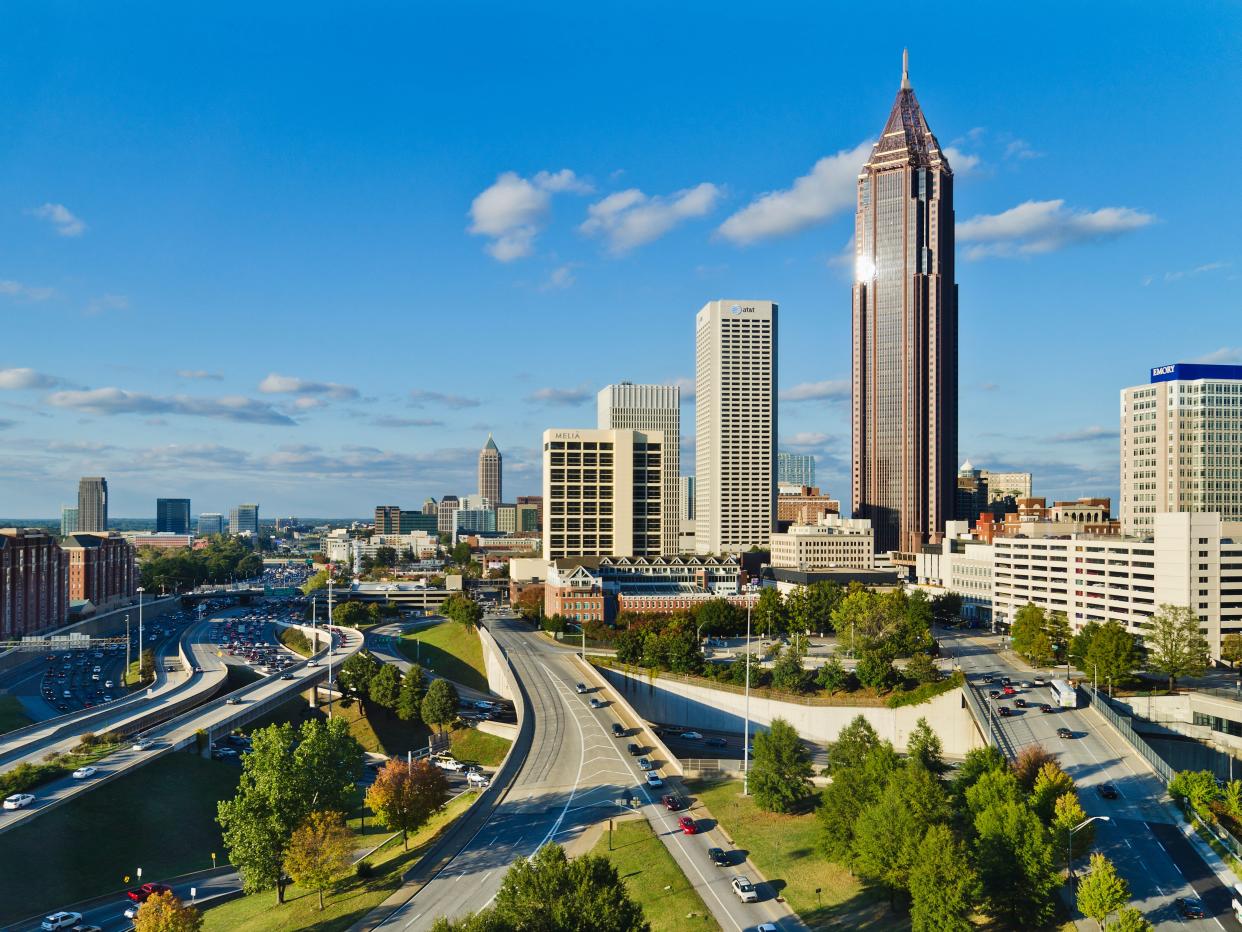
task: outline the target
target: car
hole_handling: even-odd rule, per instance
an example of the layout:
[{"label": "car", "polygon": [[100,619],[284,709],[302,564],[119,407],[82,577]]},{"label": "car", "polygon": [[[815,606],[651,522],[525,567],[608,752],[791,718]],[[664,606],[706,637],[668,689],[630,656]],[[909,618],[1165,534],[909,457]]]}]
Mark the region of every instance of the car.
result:
[{"label": "car", "polygon": [[1003,717],[1008,717],[1012,714],[1012,710],[1005,706],[998,706],[997,709],[998,714]]},{"label": "car", "polygon": [[687,731],[680,733],[679,737],[686,740],[700,740],[704,737],[702,734],[696,731]]},{"label": "car", "polygon": [[636,763],[640,770],[645,771],[653,770],[653,766],[648,758],[644,756],[638,758]]},{"label": "car", "polygon": [[1102,798],[1109,799],[1117,799],[1119,794],[1115,786],[1109,783],[1103,783],[1096,786],[1097,792]]},{"label": "car", "polygon": [[1059,738],[1066,739],[1071,739],[1075,737],[1075,734],[1069,729],[1065,727],[1058,728],[1056,733]]},{"label": "car", "polygon": [[988,673],[983,675],[982,681],[989,684],[993,682],[995,678],[993,674]]},{"label": "car", "polygon": [[35,796],[28,793],[20,793],[9,796],[3,800],[3,809],[8,810],[16,810],[30,806],[35,801]]},{"label": "car", "polygon": [[604,703],[599,699],[595,697],[591,697],[589,701],[590,707],[594,709],[599,709],[604,707]]},{"label": "car", "polygon": [[225,699],[225,705],[240,705],[240,699],[231,696]]},{"label": "car", "polygon": [[1002,689],[1003,694],[1006,696],[1012,696],[1016,694],[1016,691],[1013,686],[1009,685],[1005,685]]},{"label": "car", "polygon": [[71,698],[72,694],[70,690],[64,690],[63,693],[63,697],[66,698]]},{"label": "car", "polygon": [[754,886],[745,875],[740,875],[733,878],[731,882],[731,888],[737,897],[744,903],[758,902],[758,894]]},{"label": "car", "polygon": [[135,889],[127,891],[127,896],[133,903],[140,903],[144,902],[151,896],[158,893],[168,893],[172,892],[172,888],[166,884],[155,882],[148,882]]},{"label": "car", "polygon": [[1041,687],[1047,685],[1048,681],[1043,677],[1037,676],[1033,678],[1032,682],[1034,686]]},{"label": "car", "polygon": [[73,779],[87,779],[94,776],[98,773],[98,768],[90,765],[77,769],[72,774]]},{"label": "car", "polygon": [[281,675],[280,679],[286,681],[291,681],[295,678],[293,674],[288,672],[286,672]]},{"label": "car", "polygon": [[106,689],[110,689],[114,687],[114,683],[111,679],[105,681],[104,685]]},{"label": "car", "polygon": [[614,722],[611,726],[611,730],[614,737],[623,737],[625,734],[625,730],[621,724]]},{"label": "car", "polygon": [[1020,708],[1027,708],[1027,703],[1025,699],[1019,697],[1014,700],[1015,707]]},{"label": "car", "polygon": [[1196,918],[1201,919],[1206,917],[1203,905],[1196,897],[1180,897],[1175,900],[1175,905],[1180,916],[1184,918]]},{"label": "car", "polygon": [[453,758],[448,756],[439,756],[432,759],[433,765],[441,769],[453,772],[464,771],[465,765]]},{"label": "car", "polygon": [[1033,688],[1034,684],[1033,681],[1024,680],[1019,683],[1020,687],[1026,689]]},{"label": "car", "polygon": [[93,924],[89,925],[78,924],[71,927],[70,932],[103,932],[102,927]]},{"label": "car", "polygon": [[490,786],[490,779],[480,772],[471,772],[466,774],[467,783],[478,788],[485,788]]},{"label": "car", "polygon": [[214,747],[211,753],[213,758],[218,759],[229,759],[238,757],[238,751],[230,747]]},{"label": "car", "polygon": [[694,835],[698,833],[697,825],[694,819],[689,816],[683,816],[678,819],[678,824],[683,834],[690,835]]},{"label": "car", "polygon": [[1001,678],[1001,685],[1006,686],[1011,685],[1012,681],[1010,677],[1006,676]]},{"label": "car", "polygon": [[82,913],[74,912],[59,911],[46,916],[42,921],[40,928],[49,932],[54,930],[67,929],[81,922],[83,918]]},{"label": "car", "polygon": [[588,690],[587,686],[583,683],[580,682],[575,685],[575,689],[576,693],[581,694],[585,694]]},{"label": "car", "polygon": [[319,665],[317,661],[312,659],[305,662],[307,667],[318,667]]},{"label": "car", "polygon": [[778,927],[772,923],[762,923],[755,927],[755,932],[779,932]]},{"label": "car", "polygon": [[678,811],[684,807],[680,797],[673,794],[667,794],[661,797],[661,801],[667,811]]},{"label": "car", "polygon": [[719,748],[723,748],[727,746],[727,742],[725,738],[721,737],[710,737],[705,740],[706,746]]},{"label": "car", "polygon": [[473,702],[475,708],[487,710],[494,708],[494,702],[483,700]]},{"label": "car", "polygon": [[632,756],[637,756],[641,754],[641,746],[632,742],[627,745],[627,752]]},{"label": "car", "polygon": [[663,786],[663,780],[655,770],[646,772],[646,782],[649,787],[658,788]]},{"label": "car", "polygon": [[1042,703],[1039,707],[1040,712],[1047,714],[1054,713],[1056,712],[1055,708],[1050,705],[1046,703]]},{"label": "car", "polygon": [[707,853],[710,862],[717,866],[729,866],[730,860],[724,850],[718,847],[709,847]]},{"label": "car", "polygon": [[998,690],[993,689],[989,691],[988,695],[989,699],[996,700],[1001,698],[1002,693]]}]

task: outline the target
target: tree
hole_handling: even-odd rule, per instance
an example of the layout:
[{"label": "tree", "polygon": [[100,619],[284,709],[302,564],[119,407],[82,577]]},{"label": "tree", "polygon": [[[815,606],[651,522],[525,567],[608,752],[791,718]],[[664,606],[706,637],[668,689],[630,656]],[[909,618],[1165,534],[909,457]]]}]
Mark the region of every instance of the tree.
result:
[{"label": "tree", "polygon": [[1007,763],[1003,754],[997,748],[990,746],[973,749],[967,753],[966,757],[954,776],[951,788],[955,797],[964,801],[967,792],[986,773],[1006,769]]},{"label": "tree", "polygon": [[1215,820],[1211,810],[1211,804],[1220,798],[1221,792],[1211,771],[1179,771],[1168,785],[1168,791],[1171,797],[1188,805],[1202,818],[1210,822]]},{"label": "tree", "polygon": [[426,679],[423,669],[417,664],[412,664],[402,680],[396,707],[396,712],[399,719],[408,722],[416,722],[420,720],[420,711],[421,703],[426,691]]},{"label": "tree", "polygon": [[1069,866],[1065,861],[1066,854],[1073,858],[1079,857],[1089,849],[1094,841],[1095,823],[1083,824],[1087,818],[1076,793],[1071,791],[1065,793],[1056,799],[1050,826],[1050,832],[1058,865]]},{"label": "tree", "polygon": [[879,798],[860,814],[854,828],[854,868],[862,877],[887,887],[891,894],[908,889],[910,874],[916,862],[919,844],[928,825],[947,824],[951,813],[947,795],[938,778],[918,764],[907,763],[892,771]]},{"label": "tree", "polygon": [[996,802],[975,816],[975,861],[980,872],[986,911],[1008,928],[1039,928],[1051,919],[1053,909],[1052,894],[1059,882],[1052,846],[1044,826],[1023,801]]},{"label": "tree", "polygon": [[816,816],[820,823],[820,847],[832,861],[853,870],[855,855],[855,830],[861,813],[877,799],[885,787],[891,774],[902,765],[890,742],[884,742],[875,746],[857,765],[833,770],[832,781],[825,789]]},{"label": "tree", "polygon": [[1222,659],[1228,662],[1233,666],[1236,666],[1237,662],[1242,659],[1242,635],[1236,634],[1228,634],[1222,639],[1221,654]]},{"label": "tree", "polygon": [[1074,794],[1076,799],[1075,783],[1072,778],[1062,770],[1057,762],[1047,762],[1041,767],[1033,786],[1030,802],[1032,808],[1045,824],[1051,824],[1056,803],[1064,794]]},{"label": "tree", "polygon": [[1086,659],[1093,641],[1102,627],[1100,623],[1096,621],[1088,622],[1072,636],[1069,646],[1069,658],[1081,669],[1089,671]]},{"label": "tree", "polygon": [[[714,635],[721,636],[738,634],[744,632],[745,620],[744,615],[739,608],[723,598],[709,600],[700,605],[694,617],[694,623],[697,629],[701,628],[703,634],[709,636]],[[763,590],[767,592],[776,590]]]},{"label": "tree", "polygon": [[1119,911],[1112,927],[1113,932],[1154,932],[1155,927],[1143,915],[1136,907],[1126,906]]},{"label": "tree", "polygon": [[464,566],[471,561],[471,549],[469,543],[465,541],[460,541],[450,549],[450,559],[453,564],[460,566]]},{"label": "tree", "polygon": [[1055,755],[1045,750],[1042,746],[1032,744],[1024,746],[1012,764],[1012,769],[1022,791],[1029,794],[1033,789],[1042,767],[1049,762],[1055,763],[1057,759]]},{"label": "tree", "polygon": [[353,846],[353,835],[345,825],[341,812],[316,811],[309,814],[305,822],[292,833],[284,860],[284,869],[300,886],[317,891],[319,912],[324,909],[324,889],[337,877],[349,869]]},{"label": "tree", "polygon": [[965,847],[947,825],[932,825],[927,830],[917,850],[909,878],[912,932],[971,932],[975,927],[969,918],[975,912],[981,893],[981,884]]},{"label": "tree", "polygon": [[468,628],[475,628],[482,619],[483,613],[481,607],[473,599],[461,592],[456,592],[449,596],[442,605],[440,611],[445,617],[462,624]]},{"label": "tree", "polygon": [[338,672],[338,685],[344,694],[352,696],[360,700],[366,698],[369,694],[370,682],[383,665],[370,651],[363,649],[347,658]]},{"label": "tree", "polygon": [[861,767],[868,754],[881,743],[875,730],[861,713],[839,732],[836,741],[829,743],[827,749],[829,762],[826,770],[830,775],[844,769]]},{"label": "tree", "polygon": [[1043,632],[1052,646],[1054,654],[1057,658],[1063,658],[1070,642],[1071,631],[1066,613],[1057,609],[1046,614]]},{"label": "tree", "polygon": [[811,680],[811,674],[804,668],[801,650],[792,647],[780,652],[771,669],[771,683],[776,688],[791,692],[803,692],[809,687]]},{"label": "tree", "polygon": [[651,932],[641,906],[633,900],[615,868],[607,858],[588,854],[569,861],[560,845],[545,844],[531,858],[518,858],[508,870],[492,905],[481,912],[456,921],[438,920],[433,932],[502,932],[506,930],[555,930],[559,932]]},{"label": "tree", "polygon": [[753,621],[755,629],[762,632],[767,636],[774,632],[779,635],[784,633],[787,629],[785,604],[781,593],[776,588],[763,588],[753,608]]},{"label": "tree", "polygon": [[936,682],[940,677],[940,671],[928,653],[920,651],[914,653],[904,669],[904,676],[918,684],[924,684]]},{"label": "tree", "polygon": [[424,723],[436,726],[440,734],[443,734],[444,727],[456,720],[460,700],[456,689],[451,682],[443,679],[435,679],[430,684],[422,701],[420,713]]},{"label": "tree", "polygon": [[851,678],[850,672],[845,669],[834,653],[816,672],[814,681],[817,685],[831,693],[844,689],[848,686]]},{"label": "tree", "polygon": [[369,620],[365,606],[358,602],[348,601],[343,603],[335,605],[332,611],[332,622],[337,625],[348,627],[356,627],[366,624]]},{"label": "tree", "polygon": [[368,696],[373,703],[391,712],[395,710],[399,699],[401,684],[401,673],[394,664],[383,664],[368,685]]},{"label": "tree", "polygon": [[856,667],[855,674],[861,685],[878,690],[890,689],[898,678],[897,674],[891,662],[885,654],[877,650],[867,650],[863,655]]},{"label": "tree", "polygon": [[811,786],[810,777],[813,771],[809,755],[796,730],[784,719],[774,718],[768,732],[758,732],[755,736],[749,783],[757,805],[766,811],[788,813],[810,794]]},{"label": "tree", "polygon": [[198,908],[184,905],[176,895],[170,891],[152,894],[139,908],[134,920],[134,932],[199,932],[202,928],[202,918]]},{"label": "tree", "polygon": [[985,772],[964,794],[966,807],[970,814],[977,819],[985,810],[1010,803],[1021,802],[1025,803],[1015,776],[1007,768]]},{"label": "tree", "polygon": [[1028,604],[1018,609],[1010,630],[1011,644],[1014,650],[1035,664],[1036,653],[1042,660],[1050,656],[1052,645],[1044,633],[1046,620],[1044,610],[1033,604]]},{"label": "tree", "polygon": [[381,546],[376,549],[375,556],[375,560],[376,564],[386,567],[392,567],[396,565],[398,557],[397,549],[389,546]]},{"label": "tree", "polygon": [[1109,915],[1123,907],[1129,899],[1130,893],[1127,882],[1118,875],[1112,862],[1099,852],[1091,856],[1089,873],[1078,881],[1077,904],[1079,911],[1099,924],[1100,928],[1104,930]]},{"label": "tree", "polygon": [[1105,682],[1110,679],[1116,682],[1124,682],[1130,678],[1138,663],[1138,654],[1135,637],[1124,629],[1118,622],[1111,620],[1101,626],[1088,647],[1082,666],[1097,682]]},{"label": "tree", "polygon": [[939,626],[955,625],[960,622],[963,603],[962,597],[955,593],[946,592],[937,595],[931,599],[932,616],[934,623]]},{"label": "tree", "polygon": [[910,759],[916,761],[933,774],[940,774],[944,768],[942,753],[943,749],[942,742],[929,725],[925,717],[920,717],[907,740],[907,753]]},{"label": "tree", "polygon": [[1188,607],[1162,604],[1156,613],[1151,616],[1150,625],[1144,636],[1144,643],[1147,649],[1149,662],[1152,668],[1168,675],[1170,691],[1174,688],[1177,677],[1202,675],[1208,664],[1208,643],[1199,630],[1200,620]]},{"label": "tree", "polygon": [[366,803],[375,813],[380,822],[390,830],[402,832],[403,845],[408,851],[408,834],[421,828],[431,816],[445,804],[449,795],[449,786],[443,771],[426,761],[416,761],[408,765],[393,758],[380,770],[366,795]]}]

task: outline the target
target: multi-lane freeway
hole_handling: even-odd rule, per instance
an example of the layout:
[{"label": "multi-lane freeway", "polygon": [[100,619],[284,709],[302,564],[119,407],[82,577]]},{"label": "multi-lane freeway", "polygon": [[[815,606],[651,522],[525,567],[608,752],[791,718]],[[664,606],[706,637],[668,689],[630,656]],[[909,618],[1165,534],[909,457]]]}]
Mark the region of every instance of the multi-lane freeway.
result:
[{"label": "multi-lane freeway", "polygon": [[[989,688],[983,681],[983,675],[1008,676],[1016,684],[1031,680],[1032,673],[1004,660],[996,636],[948,629],[938,633],[943,653],[955,659],[985,703],[1009,706],[1010,715],[996,718],[1016,753],[1028,745],[1039,745],[1058,756],[1062,768],[1077,782],[1083,807],[1089,816],[1108,816],[1109,822],[1095,822],[1095,848],[1111,859],[1130,885],[1133,902],[1159,930],[1242,930],[1230,907],[1231,895],[1183,835],[1174,814],[1162,800],[1166,794],[1160,781],[1093,709],[1062,709],[1050,715],[1039,711],[1041,702],[1056,706],[1047,687],[1018,688],[1017,695],[1000,700],[987,699]],[[1178,897],[1199,897],[1209,918],[1201,920],[1182,917],[1175,903]],[[1107,783],[1116,789],[1117,799],[1103,798],[1098,789]],[[1075,737],[1058,738],[1057,728],[1067,728]],[[1013,706],[1018,697],[1033,705],[1024,709]]]}]

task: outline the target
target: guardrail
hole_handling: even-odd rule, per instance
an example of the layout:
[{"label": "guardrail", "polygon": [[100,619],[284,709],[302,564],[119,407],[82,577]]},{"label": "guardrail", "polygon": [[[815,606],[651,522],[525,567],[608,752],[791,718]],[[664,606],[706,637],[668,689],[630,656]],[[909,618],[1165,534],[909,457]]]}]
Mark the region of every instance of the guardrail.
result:
[{"label": "guardrail", "polygon": [[1147,762],[1167,786],[1177,774],[1155,751],[1134,728],[1129,720],[1131,716],[1123,714],[1114,708],[1108,698],[1090,685],[1081,686],[1090,698],[1090,703]]},{"label": "guardrail", "polygon": [[1016,753],[998,720],[993,707],[981,698],[976,687],[968,681],[963,685],[963,696],[965,702],[988,745],[995,747],[1011,760],[1016,759]]}]

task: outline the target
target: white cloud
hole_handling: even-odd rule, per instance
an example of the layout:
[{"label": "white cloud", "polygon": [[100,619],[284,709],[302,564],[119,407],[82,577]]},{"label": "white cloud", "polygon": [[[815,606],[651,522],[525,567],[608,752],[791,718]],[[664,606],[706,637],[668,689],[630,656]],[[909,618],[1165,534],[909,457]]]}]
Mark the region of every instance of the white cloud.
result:
[{"label": "white cloud", "polygon": [[0,295],[32,301],[41,301],[46,300],[55,294],[54,288],[49,287],[29,286],[13,280],[0,280]]},{"label": "white cloud", "polygon": [[831,435],[819,432],[798,432],[785,440],[783,445],[794,447],[818,447],[830,442],[833,439]]},{"label": "white cloud", "polygon": [[954,146],[946,146],[943,151],[949,162],[950,166],[956,175],[968,175],[980,166],[981,160],[979,156],[967,153]]},{"label": "white cloud", "polygon": [[409,405],[419,407],[426,403],[440,404],[450,408],[459,409],[477,407],[482,403],[477,399],[433,391],[417,389],[412,389],[409,393]]},{"label": "white cloud", "polygon": [[1054,443],[1076,443],[1106,440],[1116,440],[1119,436],[1119,430],[1112,428],[1107,428],[1095,425],[1083,429],[1056,434],[1047,439]]},{"label": "white cloud", "polygon": [[1016,139],[1008,143],[1004,152],[1005,158],[1025,160],[1033,159],[1042,157],[1042,153],[1033,149],[1027,141],[1020,139]]},{"label": "white cloud", "polygon": [[970,260],[990,256],[1030,255],[1050,252],[1075,243],[1104,240],[1144,227],[1155,221],[1154,215],[1126,207],[1104,207],[1091,212],[1066,208],[1063,199],[1027,201],[999,214],[976,216],[958,224],[956,234],[960,241],[977,243],[965,253]]},{"label": "white cloud", "polygon": [[371,423],[377,426],[393,428],[435,427],[444,426],[444,422],[436,419],[422,418],[403,418],[388,416],[380,416],[372,419]]},{"label": "white cloud", "polygon": [[526,400],[544,404],[563,406],[572,406],[579,405],[594,397],[595,393],[589,385],[583,385],[575,388],[560,388],[550,387],[540,388],[528,396]]},{"label": "white cloud", "polygon": [[857,146],[820,159],[807,174],[796,179],[790,188],[765,193],[725,220],[717,232],[738,245],[746,245],[767,238],[791,234],[823,221],[831,216],[854,207],[857,175],[869,156],[872,144],[869,140]]},{"label": "white cloud", "polygon": [[1233,262],[1228,261],[1215,261],[1200,265],[1191,269],[1164,273],[1164,282],[1173,282],[1190,277],[1194,277],[1209,272],[1232,268]]},{"label": "white cloud", "polygon": [[697,391],[697,384],[695,379],[691,377],[678,377],[664,383],[672,385],[680,389],[680,398],[683,403],[695,400]]},{"label": "white cloud", "polygon": [[594,189],[567,168],[554,173],[543,171],[537,173],[532,182],[512,171],[502,173],[493,184],[476,196],[472,202],[469,213],[471,220],[470,233],[492,238],[486,249],[497,261],[508,262],[531,254],[537,234],[548,211],[553,193],[589,193]]},{"label": "white cloud", "polygon": [[325,395],[339,399],[350,399],[359,397],[359,393],[355,387],[335,383],[314,381],[275,373],[271,373],[260,382],[258,389],[261,393],[272,394]]},{"label": "white cloud", "polygon": [[558,290],[562,290],[571,286],[575,280],[572,264],[567,264],[558,267],[552,271],[547,280],[540,289],[545,291]]},{"label": "white cloud", "polygon": [[831,400],[848,400],[851,395],[852,387],[850,381],[841,379],[802,383],[780,392],[780,399],[784,401]]},{"label": "white cloud", "polygon": [[1242,363],[1242,348],[1221,347],[1217,349],[1188,361],[1193,363],[1206,364],[1233,364]]},{"label": "white cloud", "polygon": [[51,388],[61,384],[62,380],[56,377],[27,368],[0,369],[0,390],[22,390]]},{"label": "white cloud", "polygon": [[630,189],[609,195],[588,208],[588,217],[579,227],[580,232],[590,236],[601,235],[607,238],[610,250],[616,253],[622,253],[657,239],[688,219],[704,216],[714,208],[723,190],[712,183],[705,182],[665,197],[649,197],[638,189]]},{"label": "white cloud", "polygon": [[87,229],[85,222],[76,216],[62,204],[46,203],[39,207],[29,209],[27,213],[52,224],[58,234],[65,237],[76,237],[82,235]]},{"label": "white cloud", "polygon": [[77,410],[99,415],[138,414],[176,414],[220,419],[248,423],[256,423],[291,426],[297,423],[267,403],[242,396],[226,396],[211,398],[184,396],[155,396],[139,392],[130,392],[113,386],[89,390],[60,391],[49,395],[46,400],[52,406]]},{"label": "white cloud", "polygon": [[220,381],[224,378],[221,374],[204,370],[189,370],[184,369],[176,371],[177,376],[183,379],[194,380],[203,380]]}]

